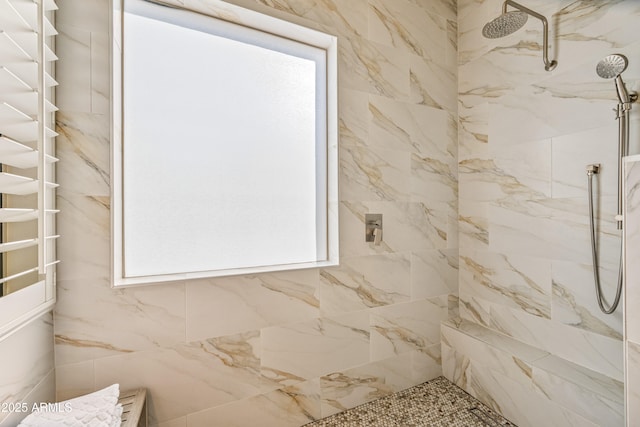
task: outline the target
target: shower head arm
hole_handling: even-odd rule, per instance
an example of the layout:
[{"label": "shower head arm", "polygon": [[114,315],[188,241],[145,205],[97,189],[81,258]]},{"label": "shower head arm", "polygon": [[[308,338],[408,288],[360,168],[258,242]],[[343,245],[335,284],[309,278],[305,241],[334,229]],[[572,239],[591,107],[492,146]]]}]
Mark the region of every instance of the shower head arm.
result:
[{"label": "shower head arm", "polygon": [[554,69],[557,65],[557,61],[553,60],[549,62],[548,55],[548,23],[546,18],[542,15],[514,1],[510,0],[506,0],[503,4],[502,11],[503,14],[507,13],[507,6],[511,6],[538,19],[542,22],[543,28],[543,59],[545,66],[545,71],[550,71]]}]

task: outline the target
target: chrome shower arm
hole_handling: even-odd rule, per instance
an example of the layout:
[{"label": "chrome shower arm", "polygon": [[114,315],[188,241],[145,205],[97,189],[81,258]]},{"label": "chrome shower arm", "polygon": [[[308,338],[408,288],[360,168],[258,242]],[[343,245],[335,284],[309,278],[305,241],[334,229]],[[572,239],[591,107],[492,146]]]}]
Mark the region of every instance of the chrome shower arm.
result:
[{"label": "chrome shower arm", "polygon": [[514,1],[510,0],[506,0],[503,4],[502,11],[503,14],[507,13],[507,6],[511,6],[540,20],[541,20],[543,27],[543,61],[545,65],[545,70],[550,71],[554,69],[557,65],[557,61],[553,60],[549,61],[548,56],[548,22],[546,17]]}]

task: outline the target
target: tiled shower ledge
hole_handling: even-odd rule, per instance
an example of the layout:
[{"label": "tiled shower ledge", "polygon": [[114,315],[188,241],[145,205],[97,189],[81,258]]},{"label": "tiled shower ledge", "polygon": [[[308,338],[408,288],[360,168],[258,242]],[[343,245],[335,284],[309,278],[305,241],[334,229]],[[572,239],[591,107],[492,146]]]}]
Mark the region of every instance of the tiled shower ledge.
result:
[{"label": "tiled shower ledge", "polygon": [[304,427],[485,427],[517,427],[506,419],[497,414],[443,377],[439,377],[430,381],[343,412],[308,424]]},{"label": "tiled shower ledge", "polygon": [[[566,409],[583,417],[594,425],[623,425],[624,387],[623,382],[556,356],[485,327],[468,321],[458,319],[442,322],[443,372],[463,389],[483,387],[476,377],[472,387],[469,383],[469,373],[456,363],[447,363],[451,357],[458,358],[462,356],[468,359],[465,366],[470,362],[485,372],[493,372],[520,385],[531,394],[530,398],[542,398],[556,406]],[[509,395],[508,387],[503,391]]]}]

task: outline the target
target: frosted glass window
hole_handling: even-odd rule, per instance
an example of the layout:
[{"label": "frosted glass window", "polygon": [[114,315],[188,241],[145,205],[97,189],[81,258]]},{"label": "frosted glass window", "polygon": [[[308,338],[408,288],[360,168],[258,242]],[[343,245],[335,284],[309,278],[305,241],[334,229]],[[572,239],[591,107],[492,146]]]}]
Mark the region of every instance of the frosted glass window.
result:
[{"label": "frosted glass window", "polygon": [[[232,6],[242,25],[180,9],[169,8],[138,0],[125,0],[122,31],[122,121],[121,144],[114,144],[121,169],[115,188],[123,190],[114,209],[121,217],[114,220],[119,239],[114,259],[116,285],[296,268],[335,264],[337,259],[337,222],[335,216],[337,139],[335,128],[335,38],[324,34]],[[302,40],[292,39],[291,34],[302,35]],[[252,21],[265,28],[254,28]]]}]

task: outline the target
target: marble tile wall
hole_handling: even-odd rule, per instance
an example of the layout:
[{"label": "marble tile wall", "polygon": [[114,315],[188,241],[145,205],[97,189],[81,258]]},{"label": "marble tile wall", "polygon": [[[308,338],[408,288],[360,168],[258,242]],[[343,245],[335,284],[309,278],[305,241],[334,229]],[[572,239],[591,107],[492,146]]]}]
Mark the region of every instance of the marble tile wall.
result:
[{"label": "marble tile wall", "polygon": [[462,320],[445,322],[442,326],[443,371],[446,377],[493,409],[502,414],[521,427],[534,427],[543,425],[564,426],[624,426],[624,384],[622,380],[618,380],[576,364],[472,322]]},{"label": "marble tile wall", "polygon": [[[617,173],[617,124],[612,110],[617,102],[613,81],[599,78],[594,69],[602,58],[613,53],[625,53],[630,65],[623,75],[629,90],[640,89],[640,34],[627,27],[640,18],[640,3],[630,0],[610,2],[526,0],[521,3],[547,16],[550,24],[551,58],[557,58],[559,66],[552,72],[545,72],[542,59],[542,24],[532,17],[522,30],[501,39],[487,40],[480,35],[483,25],[501,13],[501,0],[458,0],[459,97],[458,101],[459,123],[459,293],[461,317],[528,344],[557,357],[620,381],[623,377],[623,326],[622,307],[612,315],[601,314],[595,299],[589,238],[586,164],[602,163],[596,191],[601,195],[598,214],[601,275],[605,296],[614,297],[622,233],[615,228]],[[633,105],[631,153],[640,153],[640,105]]]},{"label": "marble tile wall", "polygon": [[[457,22],[455,1],[377,0],[237,0],[233,3],[337,35],[339,39],[340,205],[340,267],[183,282],[114,290],[109,285],[110,212],[108,58],[109,4],[108,0],[59,0],[57,52],[60,58],[58,99],[59,209],[59,241],[58,302],[55,313],[57,396],[62,400],[118,381],[122,387],[148,386],[152,425],[164,427],[226,425],[296,426],[441,375],[439,322],[457,311],[458,228],[457,213]],[[364,214],[371,212],[384,214],[384,240],[379,247],[364,242]],[[174,2],[206,13],[216,0],[178,0]]]},{"label": "marble tile wall", "polygon": [[[42,315],[10,335],[3,338],[0,342],[0,402],[1,406],[0,415],[0,426],[13,427],[23,418],[30,413],[34,404],[55,401],[55,379],[53,329],[52,312]],[[16,408],[16,404],[20,409],[24,404],[28,409],[27,413]]]},{"label": "marble tile wall", "polygon": [[628,158],[625,164],[626,182],[625,192],[626,196],[625,203],[625,275],[625,322],[626,394],[627,426],[633,426],[635,421],[640,420],[640,315],[637,310],[640,305],[640,266],[638,262],[640,255],[640,217],[639,213],[640,205],[640,156],[635,155]]}]

